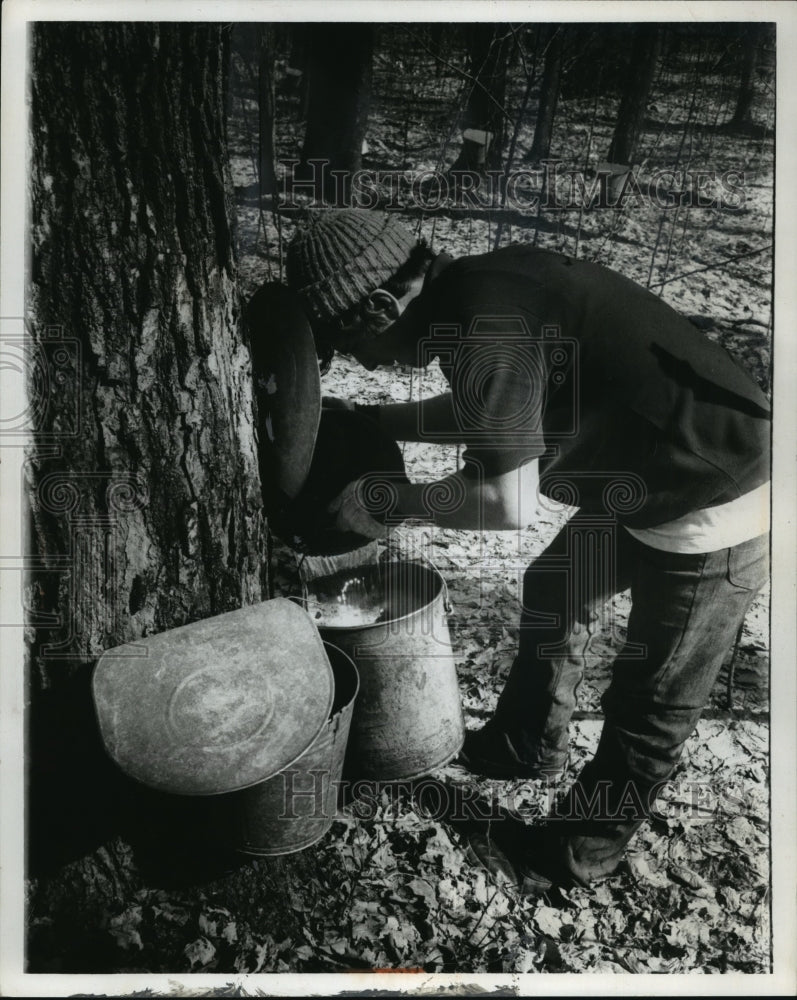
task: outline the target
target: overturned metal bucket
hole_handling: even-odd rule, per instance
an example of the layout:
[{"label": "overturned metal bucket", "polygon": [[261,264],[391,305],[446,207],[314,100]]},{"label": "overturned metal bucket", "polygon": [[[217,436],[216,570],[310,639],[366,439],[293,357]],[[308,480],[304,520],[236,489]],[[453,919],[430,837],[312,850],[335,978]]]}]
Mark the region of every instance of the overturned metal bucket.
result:
[{"label": "overturned metal bucket", "polygon": [[129,779],[127,819],[131,841],[157,876],[188,878],[227,870],[241,854],[276,855],[299,851],[321,839],[334,819],[353,705],[358,688],[357,670],[348,655],[324,642],[307,614],[293,602],[279,598],[148,637],[137,644],[109,649],[99,660],[92,683],[99,728],[106,750]]},{"label": "overturned metal bucket", "polygon": [[464,742],[464,722],[446,612],[446,591],[442,576],[432,567],[409,561],[398,561],[354,568],[311,581],[307,586],[308,611],[315,620],[323,639],[346,652],[353,659],[360,677],[360,689],[352,719],[346,766],[346,776],[384,781],[419,778],[456,757]]}]

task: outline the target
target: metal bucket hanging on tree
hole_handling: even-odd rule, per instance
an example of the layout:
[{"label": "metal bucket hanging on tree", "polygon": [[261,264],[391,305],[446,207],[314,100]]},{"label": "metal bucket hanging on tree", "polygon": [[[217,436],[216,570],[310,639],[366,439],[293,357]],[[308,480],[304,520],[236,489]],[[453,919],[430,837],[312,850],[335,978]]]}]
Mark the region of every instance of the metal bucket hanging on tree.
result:
[{"label": "metal bucket hanging on tree", "polygon": [[371,472],[386,475],[394,482],[408,482],[399,445],[370,417],[353,411],[322,408],[319,366],[311,328],[297,295],[278,283],[266,283],[258,290],[247,305],[246,315],[250,338],[258,424],[260,472],[264,506],[270,530],[296,551],[316,554],[341,553],[361,547],[366,540],[354,533],[335,530],[335,516],[327,512],[328,504],[351,482]]}]

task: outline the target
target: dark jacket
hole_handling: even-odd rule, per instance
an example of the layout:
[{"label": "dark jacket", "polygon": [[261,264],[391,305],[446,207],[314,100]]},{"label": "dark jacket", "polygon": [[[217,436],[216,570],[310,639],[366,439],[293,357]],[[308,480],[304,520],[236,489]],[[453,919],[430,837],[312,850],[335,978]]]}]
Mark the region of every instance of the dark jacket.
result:
[{"label": "dark jacket", "polygon": [[442,255],[434,263],[421,292],[398,321],[408,336],[418,339],[420,365],[437,356],[451,388],[465,453],[465,474],[490,476],[511,470],[530,458],[540,458],[542,492],[584,508],[612,512],[631,527],[652,527],[695,510],[728,502],[769,480],[770,407],[766,396],[723,348],[714,343],[654,294],[603,266],[523,246],[512,246],[495,252],[453,261]]}]

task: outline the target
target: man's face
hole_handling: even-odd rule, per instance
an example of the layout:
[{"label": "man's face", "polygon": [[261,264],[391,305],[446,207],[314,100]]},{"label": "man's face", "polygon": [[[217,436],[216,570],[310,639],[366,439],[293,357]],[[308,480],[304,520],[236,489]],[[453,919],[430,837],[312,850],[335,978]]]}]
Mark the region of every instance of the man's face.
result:
[{"label": "man's face", "polygon": [[401,312],[401,307],[394,297],[378,289],[371,298],[342,323],[331,328],[331,341],[336,351],[351,357],[368,370],[372,370],[381,365],[390,365],[396,360],[401,360],[401,347],[390,334],[391,328]]},{"label": "man's face", "polygon": [[404,330],[397,321],[402,314],[410,295],[401,301],[382,288],[376,290],[356,309],[351,311],[344,319],[332,322],[325,330],[326,340],[337,352],[351,357],[368,370],[395,363],[419,368],[418,348],[410,329]]},{"label": "man's face", "polygon": [[326,337],[334,348],[335,352],[352,358],[368,370],[373,370],[380,365],[391,364],[394,359],[386,339],[381,336],[382,330],[373,330],[360,316],[355,321],[344,326],[333,327],[325,331]]}]

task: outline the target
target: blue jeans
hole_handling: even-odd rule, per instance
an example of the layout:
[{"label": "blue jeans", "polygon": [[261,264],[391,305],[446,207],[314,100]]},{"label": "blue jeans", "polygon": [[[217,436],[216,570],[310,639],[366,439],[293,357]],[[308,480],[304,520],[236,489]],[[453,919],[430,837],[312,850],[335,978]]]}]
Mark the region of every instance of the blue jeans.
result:
[{"label": "blue jeans", "polygon": [[611,682],[602,699],[605,720],[597,751],[551,819],[550,829],[558,859],[572,879],[583,883],[614,870],[631,835],[649,813],[657,790],[674,771],[685,741],[691,735],[752,600],[769,576],[768,534],[714,553],[672,554],[642,544],[609,518],[578,512],[525,573],[518,654],[500,698],[493,724],[506,733],[522,760],[553,770],[566,760],[569,724],[596,628],[596,611],[613,595],[630,587],[632,605],[625,642],[615,660]]}]

